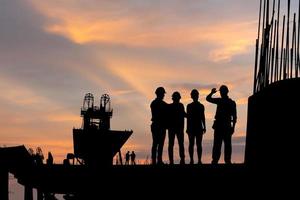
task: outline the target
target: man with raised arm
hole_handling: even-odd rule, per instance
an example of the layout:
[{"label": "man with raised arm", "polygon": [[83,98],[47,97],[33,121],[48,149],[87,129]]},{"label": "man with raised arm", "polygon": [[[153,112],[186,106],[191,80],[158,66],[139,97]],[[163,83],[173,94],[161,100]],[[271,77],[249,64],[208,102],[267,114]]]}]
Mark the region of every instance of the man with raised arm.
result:
[{"label": "man with raised arm", "polygon": [[209,102],[217,105],[217,109],[213,126],[214,132],[214,139],[212,159],[212,164],[217,164],[219,161],[221,153],[222,142],[224,142],[224,159],[226,164],[231,164],[232,144],[231,139],[232,141],[232,136],[234,132],[237,118],[236,103],[231,99],[230,99],[228,95],[229,91],[228,86],[222,85],[219,90],[221,98],[217,98],[211,97],[217,92],[216,87],[212,89],[210,94],[207,96],[206,100]]}]

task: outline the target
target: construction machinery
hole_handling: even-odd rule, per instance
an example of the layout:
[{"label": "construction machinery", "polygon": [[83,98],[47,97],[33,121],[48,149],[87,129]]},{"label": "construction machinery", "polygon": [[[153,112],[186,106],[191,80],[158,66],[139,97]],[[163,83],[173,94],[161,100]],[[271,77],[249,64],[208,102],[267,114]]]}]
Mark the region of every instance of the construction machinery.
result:
[{"label": "construction machinery", "polygon": [[85,165],[94,167],[106,165],[112,165],[114,156],[119,152],[119,157],[122,164],[121,148],[129,138],[133,132],[127,130],[123,131],[111,130],[110,125],[110,119],[112,118],[113,112],[109,95],[107,94],[102,95],[100,101],[100,105],[96,107],[93,94],[89,93],[85,95],[82,108],[81,107],[82,127],[79,129],[73,129],[74,156],[80,163]]}]

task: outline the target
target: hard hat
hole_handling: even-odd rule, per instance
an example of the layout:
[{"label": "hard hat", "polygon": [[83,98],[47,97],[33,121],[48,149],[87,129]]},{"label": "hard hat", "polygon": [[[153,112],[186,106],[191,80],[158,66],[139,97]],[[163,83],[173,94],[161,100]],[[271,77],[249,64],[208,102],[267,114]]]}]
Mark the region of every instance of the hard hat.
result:
[{"label": "hard hat", "polygon": [[165,94],[166,92],[164,88],[162,87],[158,87],[155,92],[157,94]]},{"label": "hard hat", "polygon": [[191,96],[198,95],[199,95],[199,93],[197,89],[193,89],[191,92]]},{"label": "hard hat", "polygon": [[176,91],[176,92],[173,93],[172,96],[173,99],[181,99],[181,97],[180,93]]},{"label": "hard hat", "polygon": [[227,94],[229,91],[228,87],[226,85],[222,85],[219,90],[220,90],[221,93],[223,93]]}]

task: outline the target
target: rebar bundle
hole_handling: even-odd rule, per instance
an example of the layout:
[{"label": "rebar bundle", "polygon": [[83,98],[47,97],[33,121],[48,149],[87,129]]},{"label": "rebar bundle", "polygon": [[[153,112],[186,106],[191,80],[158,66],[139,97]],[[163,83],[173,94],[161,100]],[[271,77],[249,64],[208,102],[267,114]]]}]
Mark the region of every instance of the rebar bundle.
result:
[{"label": "rebar bundle", "polygon": [[299,48],[300,40],[300,1],[298,0],[299,6],[297,13],[294,12],[292,22],[291,19],[291,0],[284,0],[287,4],[287,15],[285,14],[281,16],[281,0],[273,0],[272,5],[270,0],[260,0],[259,18],[258,27],[258,36],[256,40],[255,65],[254,76],[254,93],[257,93],[272,83],[287,79],[298,78],[300,66]]}]

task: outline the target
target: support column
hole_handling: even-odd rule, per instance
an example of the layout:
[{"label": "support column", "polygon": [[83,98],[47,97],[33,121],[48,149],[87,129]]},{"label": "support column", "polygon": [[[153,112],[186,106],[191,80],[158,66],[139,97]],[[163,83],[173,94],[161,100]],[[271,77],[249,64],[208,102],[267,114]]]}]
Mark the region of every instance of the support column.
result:
[{"label": "support column", "polygon": [[24,194],[24,199],[27,200],[33,200],[33,191],[32,187],[26,186],[25,185]]},{"label": "support column", "polygon": [[37,200],[43,200],[43,194],[42,190],[38,189],[37,192]]},{"label": "support column", "polygon": [[3,200],[9,200],[9,175],[8,170],[2,169],[0,169],[0,199]]}]

